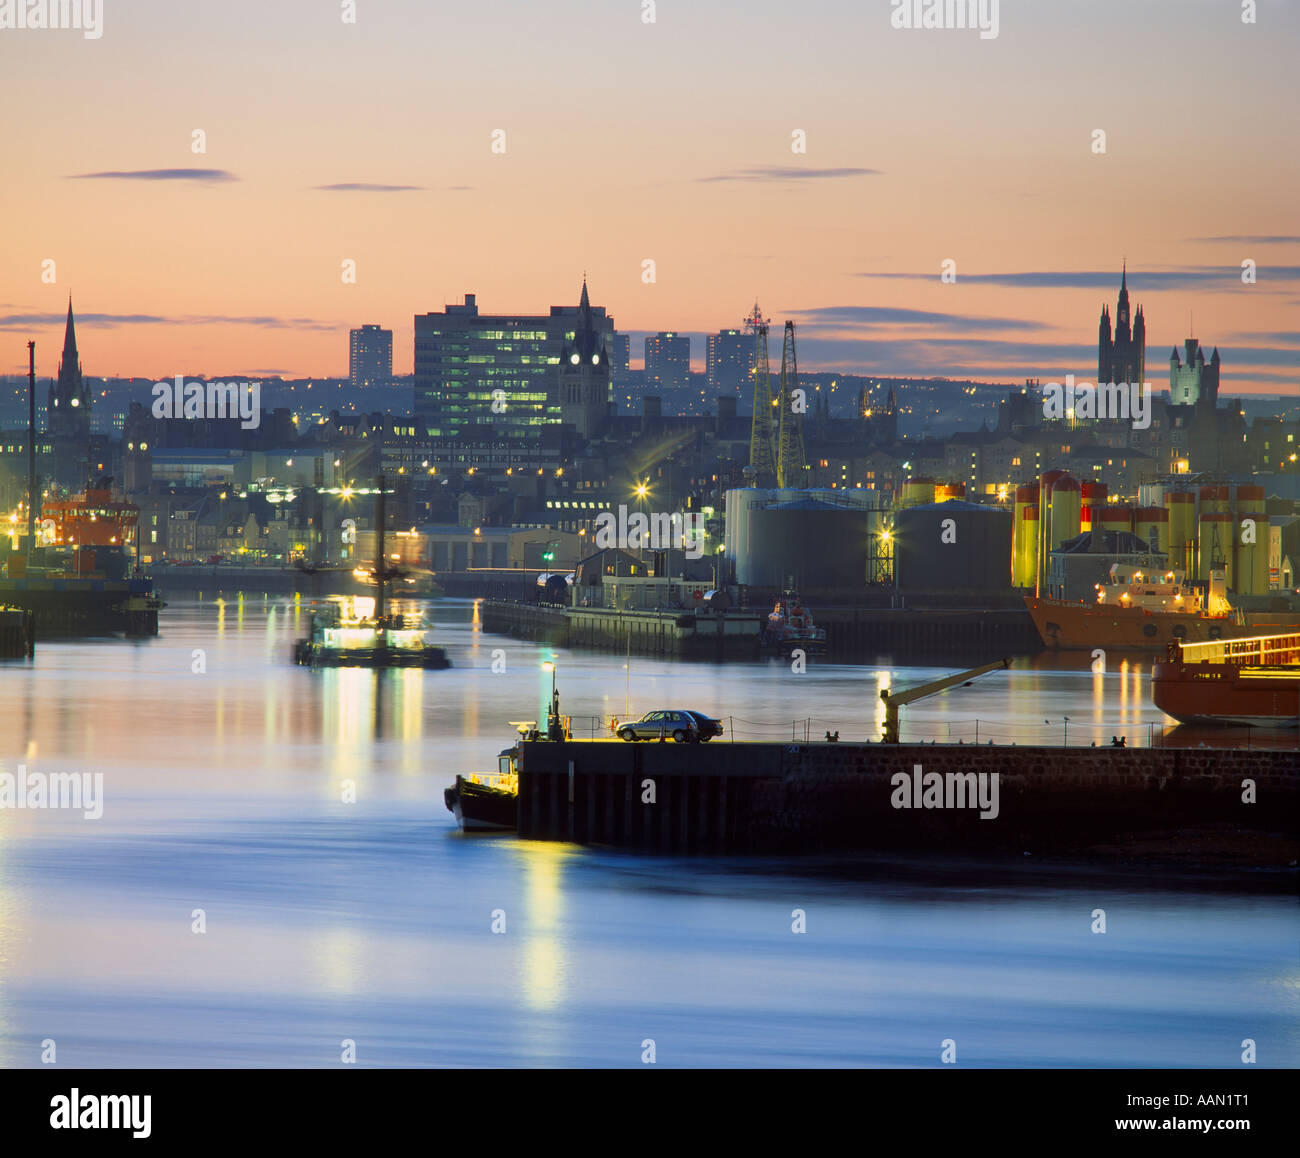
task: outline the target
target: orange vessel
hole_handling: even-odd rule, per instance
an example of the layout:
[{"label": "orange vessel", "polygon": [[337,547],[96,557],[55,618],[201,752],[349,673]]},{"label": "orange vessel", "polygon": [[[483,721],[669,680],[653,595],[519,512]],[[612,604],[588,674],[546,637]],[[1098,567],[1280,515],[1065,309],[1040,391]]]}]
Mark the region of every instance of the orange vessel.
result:
[{"label": "orange vessel", "polygon": [[1207,595],[1187,584],[1184,573],[1114,563],[1110,569],[1107,583],[1096,585],[1097,597],[1094,603],[1070,602],[1032,596],[1026,597],[1026,605],[1046,648],[1065,650],[1091,650],[1098,647],[1122,650],[1160,650],[1172,643],[1207,641],[1244,636],[1250,630],[1243,615],[1233,609],[1227,599],[1223,571],[1211,571]]},{"label": "orange vessel", "polygon": [[42,506],[39,530],[44,547],[72,551],[70,572],[79,575],[92,575],[104,572],[119,575],[124,572],[129,558],[128,549],[134,544],[139,511],[135,504],[113,498],[106,479],[92,485],[82,494],[59,500],[48,500]]},{"label": "orange vessel", "polygon": [[115,500],[107,486],[88,487],[84,494],[73,496],[67,499],[46,501],[42,506],[41,521],[49,545],[64,547],[124,547],[133,540],[140,509],[135,504],[122,500]]},{"label": "orange vessel", "polygon": [[1181,722],[1274,727],[1296,727],[1300,717],[1300,631],[1284,634],[1225,640],[1210,643],[1170,645],[1166,659],[1155,664],[1152,677],[1152,700],[1157,708]]}]

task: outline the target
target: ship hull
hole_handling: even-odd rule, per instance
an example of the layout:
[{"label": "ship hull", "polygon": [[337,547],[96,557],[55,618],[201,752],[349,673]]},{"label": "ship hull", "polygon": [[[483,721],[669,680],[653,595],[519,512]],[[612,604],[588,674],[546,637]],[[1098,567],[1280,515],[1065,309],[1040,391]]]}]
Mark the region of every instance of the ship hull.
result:
[{"label": "ship hull", "polygon": [[445,790],[444,801],[448,810],[452,812],[459,826],[465,831],[514,831],[517,827],[517,795],[499,788],[471,782],[457,775],[455,784]]},{"label": "ship hull", "polygon": [[1214,617],[1195,614],[1153,613],[1140,608],[1127,608],[1111,605],[1065,603],[1030,596],[1025,599],[1026,606],[1045,647],[1055,650],[1091,650],[1095,648],[1136,651],[1164,651],[1169,644],[1179,642],[1203,642],[1249,635],[1250,629],[1239,625],[1230,617]]},{"label": "ship hull", "polygon": [[453,666],[441,648],[430,646],[422,648],[329,648],[309,640],[302,640],[295,644],[293,654],[295,663],[303,666],[320,667],[356,667],[379,668],[412,667],[430,670],[445,670]]},{"label": "ship hull", "polygon": [[1182,723],[1194,723],[1295,729],[1300,721],[1300,669],[1250,669],[1224,663],[1185,664],[1178,662],[1162,662],[1154,665],[1152,677],[1152,700],[1157,708]]}]

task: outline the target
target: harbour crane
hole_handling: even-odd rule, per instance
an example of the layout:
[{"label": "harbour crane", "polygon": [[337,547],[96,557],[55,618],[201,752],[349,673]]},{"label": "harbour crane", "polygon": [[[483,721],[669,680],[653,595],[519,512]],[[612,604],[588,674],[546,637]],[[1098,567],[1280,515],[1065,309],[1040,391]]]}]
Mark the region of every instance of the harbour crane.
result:
[{"label": "harbour crane", "polygon": [[952,675],[893,694],[887,689],[881,689],[880,698],[885,703],[885,719],[882,730],[882,742],[897,744],[899,740],[899,707],[933,695],[955,685],[968,686],[975,678],[996,670],[1010,668],[1010,658],[1004,658],[979,667]]}]

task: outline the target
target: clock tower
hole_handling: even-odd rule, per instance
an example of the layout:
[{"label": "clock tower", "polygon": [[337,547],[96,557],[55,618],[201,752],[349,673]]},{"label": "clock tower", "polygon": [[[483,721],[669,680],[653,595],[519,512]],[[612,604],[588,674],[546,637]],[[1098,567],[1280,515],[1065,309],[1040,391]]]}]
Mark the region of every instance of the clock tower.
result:
[{"label": "clock tower", "polygon": [[585,442],[600,436],[610,412],[611,398],[611,364],[610,355],[603,338],[597,331],[590,304],[587,286],[584,278],[573,339],[563,344],[558,369],[558,387],[562,423],[572,426]]}]

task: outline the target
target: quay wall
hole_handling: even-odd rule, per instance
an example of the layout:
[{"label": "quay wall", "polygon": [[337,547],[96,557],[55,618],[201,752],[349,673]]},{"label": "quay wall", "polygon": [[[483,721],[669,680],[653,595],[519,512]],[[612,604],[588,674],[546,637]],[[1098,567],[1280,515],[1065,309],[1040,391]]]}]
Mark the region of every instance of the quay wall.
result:
[{"label": "quay wall", "polygon": [[[766,611],[729,611],[722,615],[695,615],[694,611],[618,610],[597,608],[566,608],[522,602],[485,600],[482,611],[483,630],[562,646],[621,651],[629,646],[636,655],[709,658],[752,658],[758,655],[758,630]],[[827,653],[834,658],[885,655],[977,655],[985,658],[1039,651],[1042,645],[1026,610],[902,610],[836,607],[814,612],[817,624],[827,630]]]},{"label": "quay wall", "polygon": [[[902,850],[1045,855],[1106,851],[1120,857],[1201,857],[1272,867],[1294,866],[1300,846],[1300,762],[1295,751],[1216,749],[1112,749],[941,745],[713,743],[537,742],[524,744],[519,794],[519,830],[522,837],[611,845],[672,853],[727,852],[743,853]],[[984,820],[978,808],[893,808],[893,775],[913,772],[917,764],[926,773],[998,773],[998,815]],[[1245,780],[1254,781],[1255,804],[1242,802]],[[654,782],[655,803],[642,803],[646,780]]]},{"label": "quay wall", "polygon": [[697,616],[692,612],[666,611],[621,611],[599,608],[564,608],[542,605],[490,601],[485,601],[481,612],[484,631],[548,643],[557,646],[621,652],[629,649],[636,655],[678,658],[752,658],[758,655],[758,619],[757,615]]},{"label": "quay wall", "polygon": [[0,658],[18,658],[29,657],[34,654],[34,619],[31,612],[20,608],[10,608],[0,607]]},{"label": "quay wall", "polygon": [[30,577],[0,580],[0,604],[29,613],[35,639],[59,638],[124,633],[131,635],[156,635],[158,626],[157,610],[135,608],[152,592],[152,583],[148,578],[112,579]]}]

